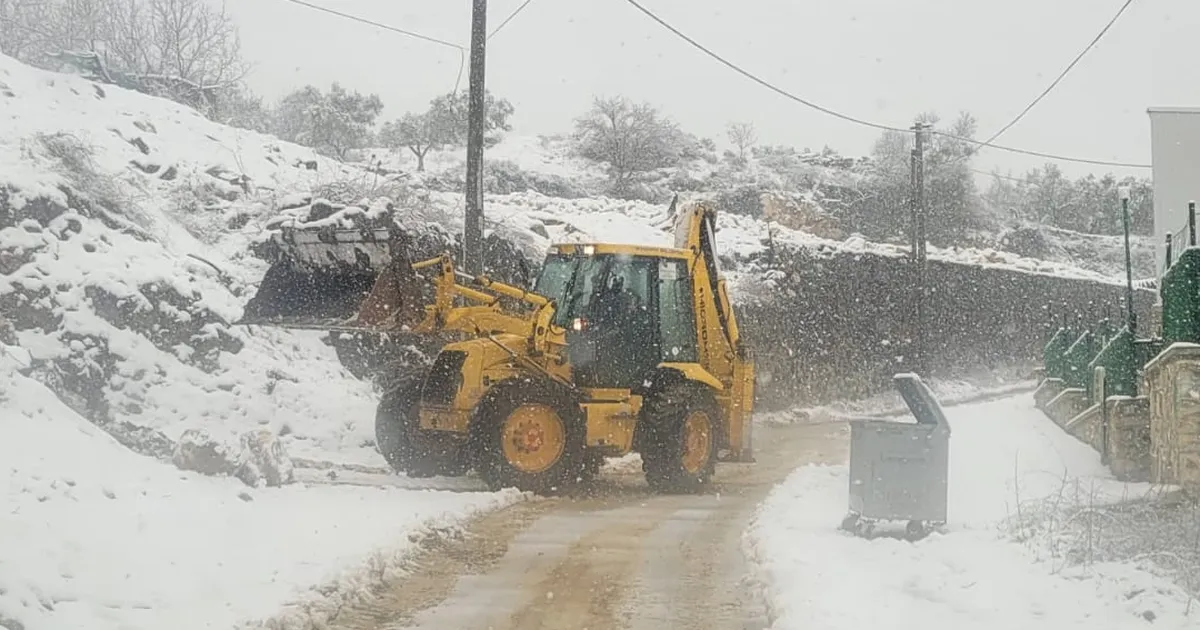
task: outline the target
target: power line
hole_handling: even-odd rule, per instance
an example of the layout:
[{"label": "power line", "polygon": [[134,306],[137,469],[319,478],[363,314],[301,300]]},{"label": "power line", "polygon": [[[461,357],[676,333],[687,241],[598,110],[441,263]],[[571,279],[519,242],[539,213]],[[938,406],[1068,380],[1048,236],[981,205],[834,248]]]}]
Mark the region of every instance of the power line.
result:
[{"label": "power line", "polygon": [[389,31],[431,43],[456,49],[460,57],[460,64],[453,91],[456,93],[460,84],[466,57],[464,47],[458,44],[385,24],[358,16],[331,9],[301,0],[285,0],[285,1],[314,10],[352,21]]},{"label": "power line", "polygon": [[635,0],[625,0],[633,6],[666,29],[715,60],[763,87],[784,97],[832,116],[857,124],[883,130],[907,133],[909,130],[876,123],[844,114],[817,104],[790,93],[745,70],[717,54],[680,31],[643,6]]},{"label": "power line", "polygon": [[[669,31],[705,54],[739,74],[767,89],[788,99],[837,118],[864,126],[882,130],[910,133],[911,130],[874,122],[848,115],[820,105],[791,93],[759,77],[728,60],[685,34],[649,10],[636,0],[624,0]],[[1132,168],[1150,168],[1150,165],[1070,157],[998,145],[987,145],[994,149],[1060,161]],[[929,133],[976,145],[985,145],[982,141],[931,129]]]},{"label": "power line", "polygon": [[[1115,167],[1147,169],[1153,168],[1148,164],[1069,157],[1055,154],[991,144],[985,146],[994,149],[1019,154],[1040,157],[1051,160]],[[931,128],[928,133],[980,146],[985,144],[981,141],[956,135]]]},{"label": "power line", "polygon": [[1027,180],[1012,176],[999,174],[997,171],[990,172],[972,168],[966,169],[971,172],[1017,183],[1027,183]]},{"label": "power line", "polygon": [[488,41],[499,32],[512,20],[524,10],[528,6],[534,1],[532,0],[526,0],[520,5],[501,22],[487,37]]},{"label": "power line", "polygon": [[285,0],[285,1],[353,21],[369,25],[425,41],[457,49],[461,51],[463,47],[455,43],[399,28],[317,5],[301,0]]},{"label": "power line", "polygon": [[1112,18],[1104,27],[1055,79],[1051,84],[1034,99],[1013,119],[989,138],[980,146],[988,146],[1009,129],[1015,125],[1058,85],[1086,54],[1092,50],[1100,40],[1111,28],[1128,8],[1134,0],[1126,0]]}]

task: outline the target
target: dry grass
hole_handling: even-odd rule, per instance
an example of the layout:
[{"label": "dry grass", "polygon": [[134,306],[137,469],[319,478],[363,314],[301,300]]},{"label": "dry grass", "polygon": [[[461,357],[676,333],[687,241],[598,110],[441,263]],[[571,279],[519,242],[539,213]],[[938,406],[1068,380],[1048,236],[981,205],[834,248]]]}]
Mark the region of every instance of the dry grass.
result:
[{"label": "dry grass", "polygon": [[[1033,500],[1022,500],[1018,488],[1015,512],[1007,523],[1011,535],[1035,551],[1041,559],[1050,563],[1055,573],[1077,568],[1087,571],[1096,564],[1117,563],[1131,565],[1169,580],[1188,593],[1193,600],[1200,598],[1200,505],[1168,487],[1155,486],[1140,494],[1127,493],[1117,496],[1100,491],[1093,481],[1064,476],[1057,491],[1050,496]],[[1189,600],[1189,613],[1194,604]]]}]

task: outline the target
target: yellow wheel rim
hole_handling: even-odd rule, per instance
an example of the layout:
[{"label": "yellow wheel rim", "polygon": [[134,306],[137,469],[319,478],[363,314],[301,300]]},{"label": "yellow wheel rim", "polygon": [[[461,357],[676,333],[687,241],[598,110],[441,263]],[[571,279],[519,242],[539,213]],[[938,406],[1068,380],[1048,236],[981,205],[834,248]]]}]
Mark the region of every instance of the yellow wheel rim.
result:
[{"label": "yellow wheel rim", "polygon": [[705,412],[697,410],[691,412],[684,421],[682,464],[683,468],[690,474],[699,474],[705,467],[710,457],[712,438],[711,421]]},{"label": "yellow wheel rim", "polygon": [[539,404],[526,404],[517,408],[506,418],[501,432],[503,453],[508,463],[520,471],[527,473],[540,473],[554,465],[561,457],[565,449],[565,430],[563,422],[555,410],[548,406]]}]

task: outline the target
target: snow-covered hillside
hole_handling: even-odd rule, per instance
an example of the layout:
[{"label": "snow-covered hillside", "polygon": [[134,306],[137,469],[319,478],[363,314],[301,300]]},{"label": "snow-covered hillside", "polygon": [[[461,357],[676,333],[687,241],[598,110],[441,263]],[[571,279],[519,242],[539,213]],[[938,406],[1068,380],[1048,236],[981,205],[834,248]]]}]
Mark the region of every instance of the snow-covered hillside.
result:
[{"label": "snow-covered hillside", "polygon": [[[175,439],[188,429],[203,428],[222,441],[257,425],[282,433],[295,454],[340,450],[346,458],[377,460],[370,446],[372,395],[367,385],[344,374],[319,335],[233,326],[267,264],[250,253],[249,245],[265,238],[267,224],[282,210],[318,197],[353,204],[384,196],[394,202],[401,223],[435,223],[453,235],[460,230],[462,197],[447,180],[461,180],[461,151],[430,155],[428,173],[393,172],[410,163],[400,155],[374,154],[389,170],[369,170],[371,160],[358,165],[337,163],[271,137],[219,125],[180,105],[82,79],[33,69],[0,56],[0,116],[8,130],[0,139],[0,307],[38,364],[36,373],[78,411],[115,431],[148,426],[161,434],[138,433],[137,442],[152,445]],[[568,155],[561,141],[512,137],[489,151],[490,185],[510,192],[487,196],[489,227],[537,258],[551,241],[592,239],[668,243],[666,205],[578,196],[596,188],[599,171]],[[837,241],[729,212],[720,218],[722,252],[737,260],[751,259],[771,243],[829,251],[874,252],[901,257],[903,247],[870,243],[854,235]],[[933,250],[930,257],[1060,275],[1107,279],[1107,275],[992,250]],[[560,192],[548,179],[572,189]]]},{"label": "snow-covered hillside", "polygon": [[[6,131],[0,139],[0,311],[37,363],[35,373],[88,418],[117,430],[125,424],[155,429],[172,441],[188,428],[202,428],[223,441],[248,428],[263,427],[286,433],[295,451],[367,451],[373,401],[369,387],[344,375],[331,352],[315,335],[238,328],[229,324],[239,318],[247,284],[266,268],[244,253],[250,234],[233,228],[246,217],[267,215],[280,195],[348,176],[351,170],[267,137],[219,126],[176,104],[71,77],[37,71],[0,56],[0,114]],[[162,438],[140,434],[138,441],[154,452]],[[333,397],[313,386],[316,382],[337,389]]]}]

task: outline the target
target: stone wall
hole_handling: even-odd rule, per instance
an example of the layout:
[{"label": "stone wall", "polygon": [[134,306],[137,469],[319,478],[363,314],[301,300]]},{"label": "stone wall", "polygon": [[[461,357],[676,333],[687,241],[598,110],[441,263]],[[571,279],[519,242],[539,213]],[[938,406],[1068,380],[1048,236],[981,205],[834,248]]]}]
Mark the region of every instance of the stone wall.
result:
[{"label": "stone wall", "polygon": [[1143,388],[1149,399],[1149,426],[1153,482],[1180,485],[1189,493],[1200,494],[1200,401],[1200,345],[1177,343],[1169,347],[1147,364],[1144,375]]},{"label": "stone wall", "polygon": [[[759,375],[759,405],[769,410],[802,401],[809,404],[886,390],[894,373],[917,369],[913,356],[915,333],[915,269],[906,259],[872,254],[798,250],[780,254],[772,264],[738,279],[736,292],[741,328],[755,353]],[[1122,318],[1124,291],[1123,285],[1029,273],[1014,270],[929,260],[927,269],[929,292],[926,307],[928,362],[924,374],[953,376],[967,370],[999,368],[1017,363],[1040,363],[1042,348],[1056,328],[1066,322],[1081,321],[1091,326],[1102,317]],[[1154,301],[1154,292],[1140,289],[1134,299],[1144,322]]]}]

